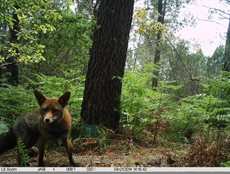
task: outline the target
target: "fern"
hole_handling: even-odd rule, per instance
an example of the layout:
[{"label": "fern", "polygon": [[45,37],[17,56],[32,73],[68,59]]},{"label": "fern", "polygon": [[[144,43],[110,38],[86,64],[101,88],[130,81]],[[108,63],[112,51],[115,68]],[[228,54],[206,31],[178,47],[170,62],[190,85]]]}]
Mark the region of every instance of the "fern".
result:
[{"label": "fern", "polygon": [[152,85],[153,69],[149,66],[142,68],[136,68],[136,70],[132,72],[130,71],[126,71],[123,79],[122,80],[123,83],[121,99],[121,111],[122,115],[121,120],[122,127],[126,128],[138,136],[142,136],[142,131],[145,126],[150,124],[154,124],[158,119],[152,117],[154,111],[159,108],[160,105],[163,104],[167,105],[167,100],[170,96],[168,94],[162,93],[167,89],[178,89],[181,87],[167,86],[172,83],[168,82],[159,82],[159,86],[157,91],[152,90]]},{"label": "fern", "polygon": [[5,137],[5,134],[9,131],[9,127],[6,123],[2,122],[0,122],[0,137],[1,139],[4,135]]},{"label": "fern", "polygon": [[[229,107],[230,103],[229,96],[230,89],[229,80],[227,74],[230,74],[225,72],[219,77],[214,80],[208,81],[208,84],[203,84],[205,93],[187,97],[181,100],[180,101],[180,108],[175,109],[167,113],[165,113],[164,118],[168,119],[172,122],[171,127],[168,132],[172,131],[174,128],[175,135],[181,135],[180,139],[184,139],[185,133],[196,129],[203,135],[208,142],[210,135],[210,131],[218,130],[216,135],[217,141],[221,137],[220,135],[222,131],[219,130],[225,130],[228,126],[230,122],[229,118],[229,114],[230,109]],[[184,128],[184,124],[187,130],[186,132]],[[205,130],[207,134],[203,134]]]},{"label": "fern", "polygon": [[34,99],[33,101],[34,98],[32,90],[29,90],[29,91],[25,89],[21,86],[20,85],[16,87],[10,85],[4,84],[0,87],[0,111],[2,114],[1,116],[3,120],[7,120],[8,123],[10,120],[10,124],[13,124],[16,118],[21,115],[36,108],[37,108],[37,103]]},{"label": "fern", "polygon": [[27,153],[27,150],[25,150],[25,146],[20,137],[17,142],[18,146],[18,149],[21,155],[21,161],[24,167],[27,167],[26,161],[27,161],[29,157],[26,153]]}]

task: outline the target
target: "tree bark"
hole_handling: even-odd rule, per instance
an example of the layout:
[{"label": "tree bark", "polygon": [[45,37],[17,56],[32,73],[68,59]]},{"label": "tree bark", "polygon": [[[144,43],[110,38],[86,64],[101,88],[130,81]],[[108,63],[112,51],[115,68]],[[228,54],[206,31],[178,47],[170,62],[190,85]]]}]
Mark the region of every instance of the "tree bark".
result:
[{"label": "tree bark", "polygon": [[[162,29],[160,29],[157,34],[156,44],[156,48],[155,55],[154,64],[158,64],[160,61],[161,51]],[[163,12],[163,5],[162,0],[158,0],[158,11],[159,15],[158,16],[158,20],[157,22],[163,25],[164,23],[164,17],[165,9]],[[153,73],[155,77],[153,77],[152,83],[152,87],[155,91],[158,85],[158,82],[159,70],[155,70]],[[166,5],[166,0],[165,0],[164,9]]]},{"label": "tree bark", "polygon": [[113,130],[117,131],[119,127],[120,113],[120,99],[122,84],[120,78],[115,77],[123,77],[124,73],[125,64],[128,45],[128,41],[131,25],[134,4],[134,0],[97,0],[96,18],[97,24],[94,31],[93,40],[93,44],[90,53],[90,60],[89,60],[85,86],[84,97],[82,104],[81,116],[85,122],[85,124],[92,125],[99,125],[101,124]]}]

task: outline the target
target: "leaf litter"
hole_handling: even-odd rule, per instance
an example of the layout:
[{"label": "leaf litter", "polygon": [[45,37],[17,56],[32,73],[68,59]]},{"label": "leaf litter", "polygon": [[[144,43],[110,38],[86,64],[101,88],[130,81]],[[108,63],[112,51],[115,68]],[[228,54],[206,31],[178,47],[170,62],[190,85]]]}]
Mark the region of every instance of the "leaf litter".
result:
[{"label": "leaf litter", "polygon": [[[148,132],[142,131],[146,135],[136,140],[132,135],[128,136],[123,136],[113,135],[102,148],[98,139],[96,140],[92,138],[78,138],[74,140],[72,144],[73,148],[73,157],[78,164],[83,167],[219,167],[221,162],[226,162],[229,160],[230,146],[230,139],[226,139],[222,141],[218,141],[210,143],[207,143],[203,140],[194,141],[193,144],[189,144],[174,142],[166,142],[159,140],[153,141],[153,136]],[[45,150],[44,161],[46,167],[71,167],[64,147],[57,147],[57,148]],[[17,149],[12,150],[0,156],[1,166],[8,167],[13,167],[17,166]],[[38,167],[38,149],[35,147],[29,150],[29,157],[28,161],[29,167]]]}]

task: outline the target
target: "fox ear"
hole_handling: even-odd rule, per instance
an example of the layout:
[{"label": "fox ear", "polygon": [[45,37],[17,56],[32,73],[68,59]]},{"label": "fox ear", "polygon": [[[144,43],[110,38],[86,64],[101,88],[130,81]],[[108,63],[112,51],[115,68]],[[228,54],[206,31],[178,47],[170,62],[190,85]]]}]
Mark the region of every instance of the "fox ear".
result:
[{"label": "fox ear", "polygon": [[69,92],[67,92],[61,96],[58,100],[58,101],[61,105],[63,108],[67,105],[70,98],[71,93]]},{"label": "fox ear", "polygon": [[36,90],[34,90],[34,93],[37,100],[40,106],[41,104],[42,106],[42,102],[43,104],[46,100],[46,98],[43,94]]}]

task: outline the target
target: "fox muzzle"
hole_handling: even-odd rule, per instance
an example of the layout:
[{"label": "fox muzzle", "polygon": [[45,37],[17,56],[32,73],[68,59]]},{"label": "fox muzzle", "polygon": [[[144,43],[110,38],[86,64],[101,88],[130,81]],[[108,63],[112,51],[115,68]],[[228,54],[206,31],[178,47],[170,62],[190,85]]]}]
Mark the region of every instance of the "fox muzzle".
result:
[{"label": "fox muzzle", "polygon": [[46,123],[52,123],[54,121],[52,120],[54,119],[45,117],[44,120]]}]

